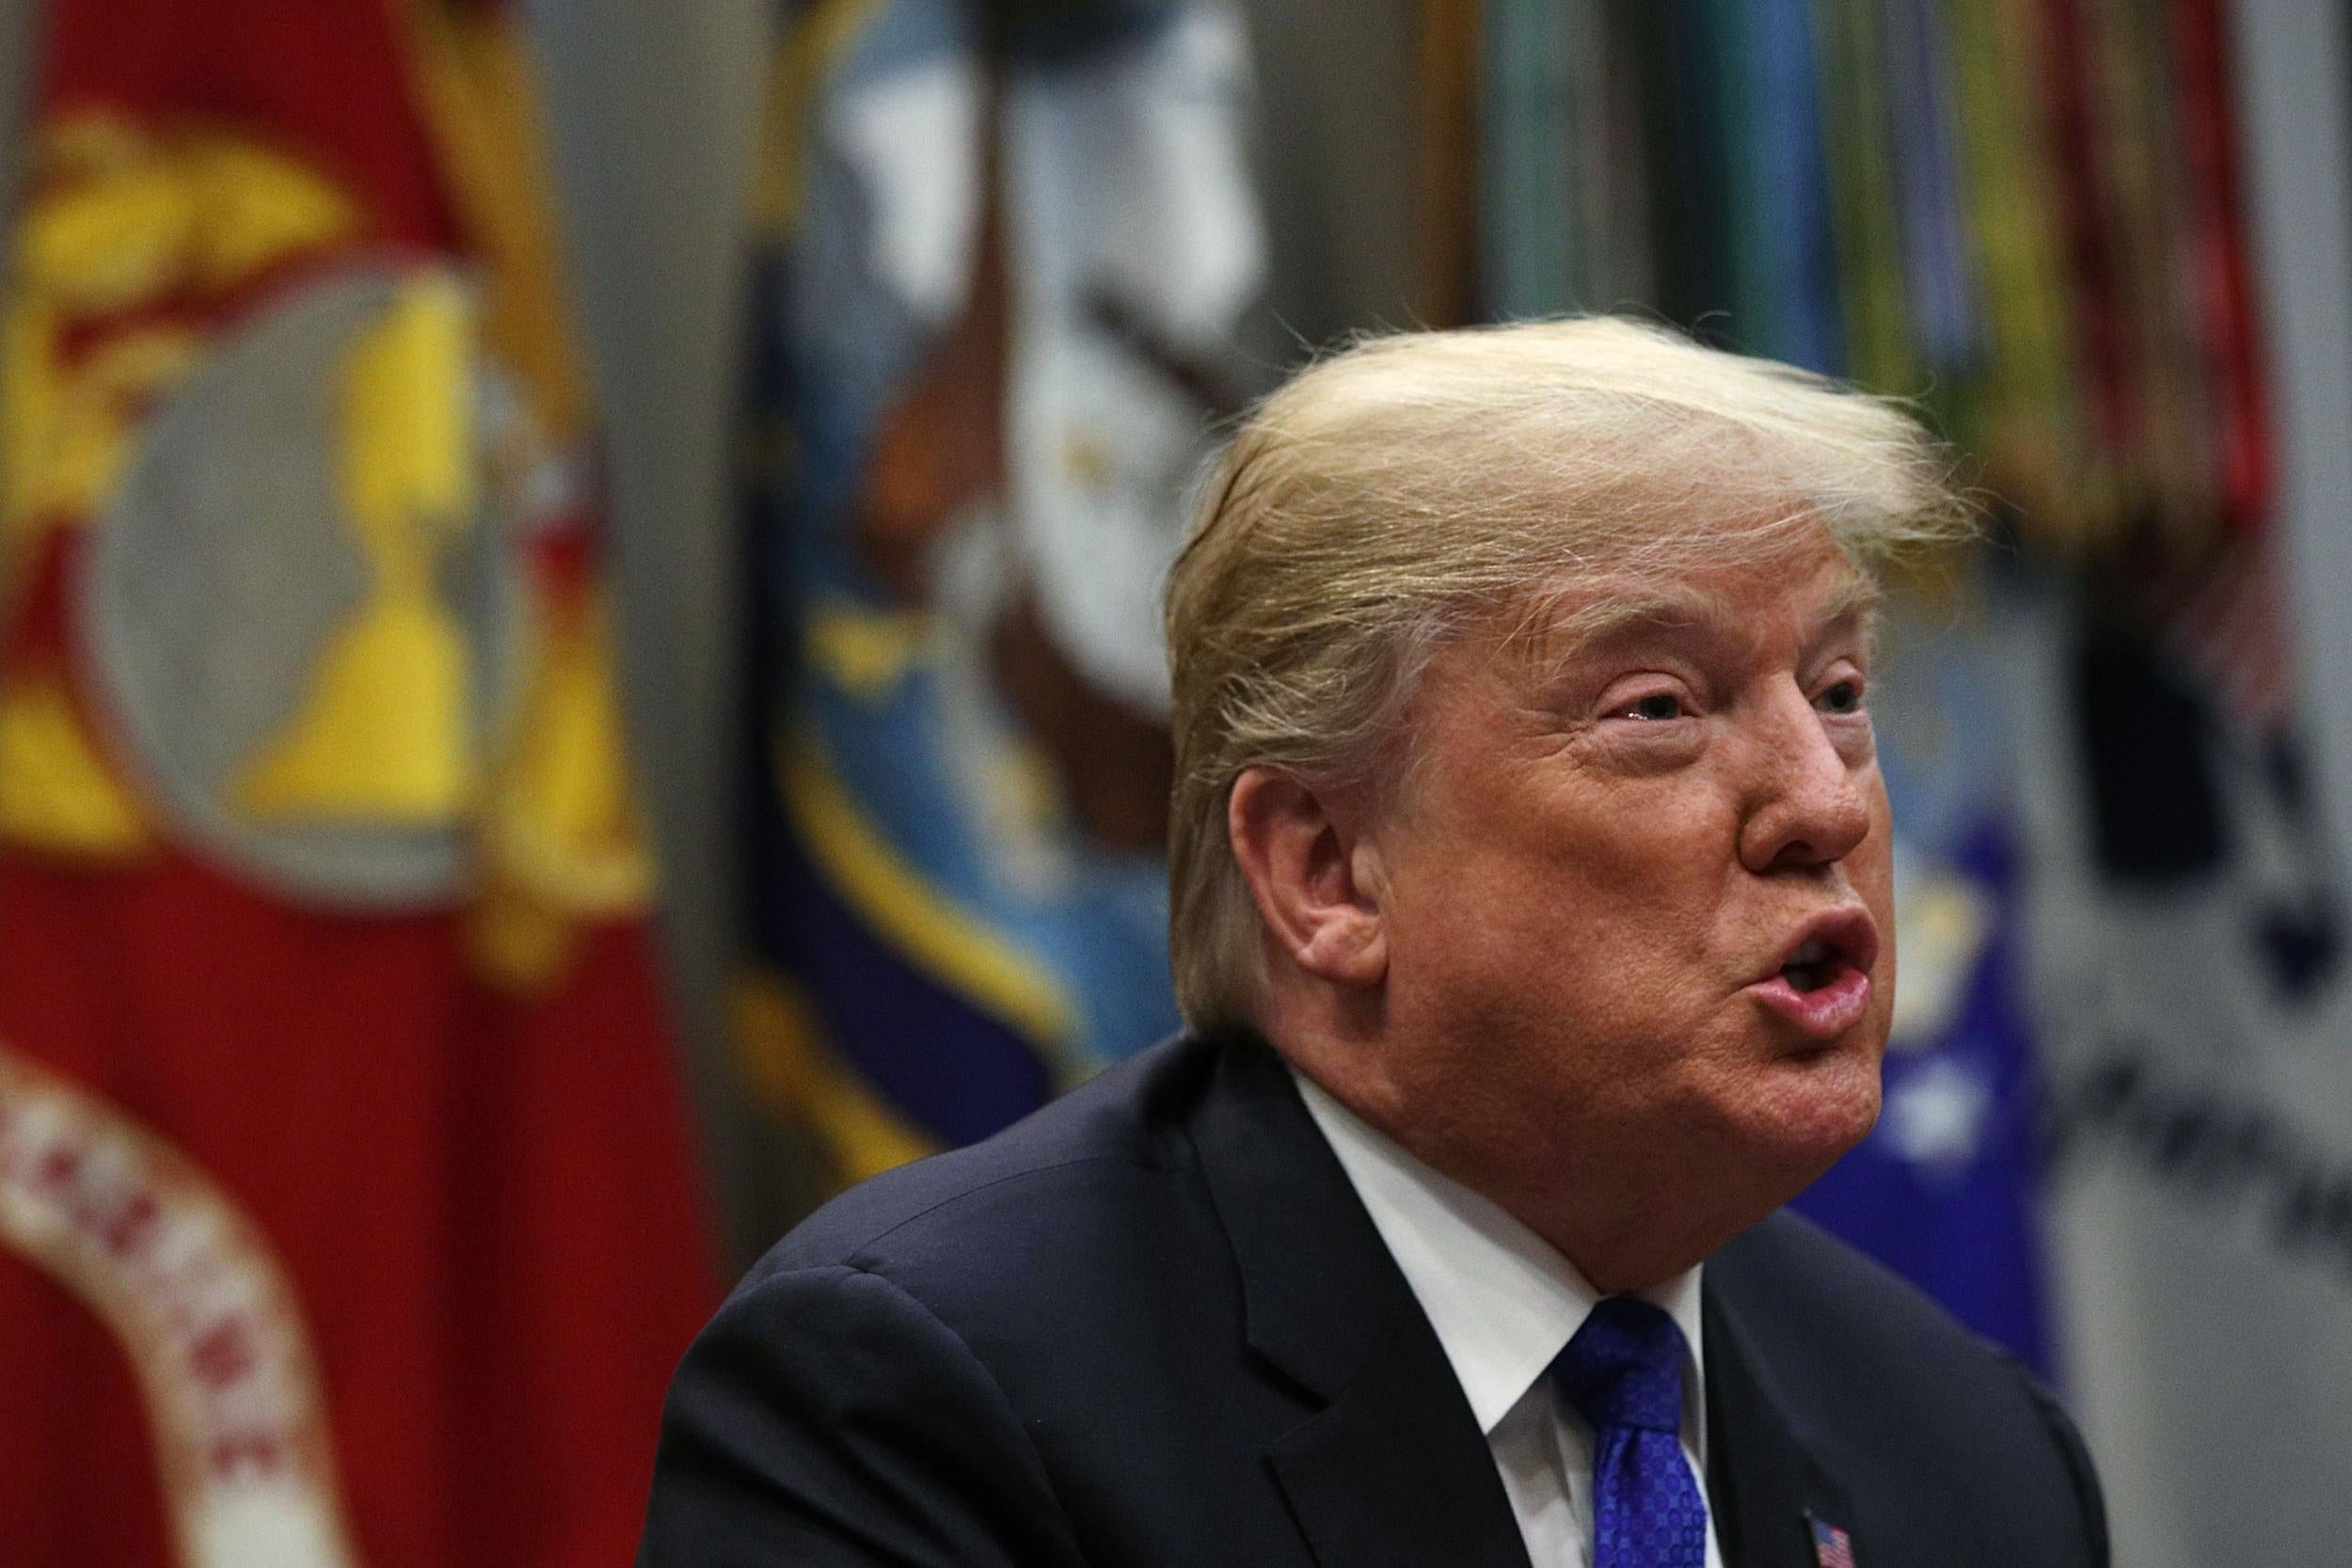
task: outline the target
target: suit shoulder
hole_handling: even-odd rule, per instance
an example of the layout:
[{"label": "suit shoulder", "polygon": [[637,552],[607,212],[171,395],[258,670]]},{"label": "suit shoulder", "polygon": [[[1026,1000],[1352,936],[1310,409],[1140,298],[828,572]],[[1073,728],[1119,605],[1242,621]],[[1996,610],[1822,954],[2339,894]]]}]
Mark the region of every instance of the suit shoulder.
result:
[{"label": "suit shoulder", "polygon": [[1921,1350],[1970,1358],[1997,1354],[1908,1281],[1798,1214],[1785,1211],[1772,1215],[1720,1250],[1706,1265],[1708,1279],[1742,1305],[1746,1316],[1760,1315],[1814,1328],[1900,1340],[1915,1354]]},{"label": "suit shoulder", "polygon": [[1184,1128],[1215,1063],[1211,1045],[1180,1036],[1120,1064],[987,1140],[910,1164],[860,1183],[823,1205],[779,1242],[753,1270],[746,1286],[775,1273],[839,1264],[881,1269],[939,1247],[982,1254],[1013,1239],[994,1232],[999,1225],[1043,1232],[1074,1222],[1071,1212],[1150,1183],[1143,1179],[1185,1168],[1192,1158]]},{"label": "suit shoulder", "polygon": [[1913,1386],[1982,1388],[1990,1372],[2000,1386],[2015,1386],[2021,1402],[2031,1393],[2029,1375],[2009,1354],[1968,1330],[1916,1287],[1801,1216],[1785,1212],[1770,1217],[1708,1259],[1706,1278],[1745,1332],[1770,1344],[1775,1362],[1821,1373],[1838,1386],[1875,1372],[1890,1391]]},{"label": "suit shoulder", "polygon": [[[1705,1287],[1767,1396],[1834,1472],[1873,1480],[1864,1512],[1899,1500],[1919,1538],[1979,1543],[1984,1549],[1969,1560],[2106,1562],[2105,1508],[2095,1473],[2072,1421],[2055,1399],[2016,1358],[1970,1332],[1908,1282],[1798,1216],[1772,1215],[1708,1260]],[[1897,1526],[1882,1516],[1883,1536]]]}]

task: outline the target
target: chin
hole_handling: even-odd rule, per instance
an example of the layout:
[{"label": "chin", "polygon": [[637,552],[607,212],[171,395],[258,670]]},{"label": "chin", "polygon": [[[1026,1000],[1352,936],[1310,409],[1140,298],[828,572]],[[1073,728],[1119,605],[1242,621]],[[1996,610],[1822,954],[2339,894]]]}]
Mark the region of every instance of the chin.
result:
[{"label": "chin", "polygon": [[1869,1134],[1881,1111],[1882,1090],[1878,1052],[1857,1044],[1834,1046],[1780,1062],[1774,1082],[1760,1106],[1763,1125],[1751,1129],[1772,1151],[1772,1162],[1792,1184],[1789,1195],[1810,1183]]}]

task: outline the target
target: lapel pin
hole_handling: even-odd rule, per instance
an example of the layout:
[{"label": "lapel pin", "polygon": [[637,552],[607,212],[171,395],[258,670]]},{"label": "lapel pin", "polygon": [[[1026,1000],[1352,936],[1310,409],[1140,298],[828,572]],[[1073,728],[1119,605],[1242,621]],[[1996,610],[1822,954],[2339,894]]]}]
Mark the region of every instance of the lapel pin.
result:
[{"label": "lapel pin", "polygon": [[1806,1520],[1811,1531],[1818,1568],[1856,1568],[1850,1536],[1845,1529],[1807,1513]]}]

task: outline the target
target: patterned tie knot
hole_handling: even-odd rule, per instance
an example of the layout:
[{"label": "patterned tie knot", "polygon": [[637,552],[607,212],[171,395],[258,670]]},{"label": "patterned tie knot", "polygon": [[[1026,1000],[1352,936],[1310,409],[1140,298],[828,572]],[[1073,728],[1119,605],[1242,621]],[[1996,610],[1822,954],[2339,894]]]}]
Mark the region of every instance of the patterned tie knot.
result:
[{"label": "patterned tie knot", "polygon": [[1670,1315],[1653,1304],[1633,1297],[1614,1296],[1601,1299],[1551,1367],[1557,1385],[1596,1431],[1612,1427],[1677,1434],[1681,1422],[1685,1338]]}]

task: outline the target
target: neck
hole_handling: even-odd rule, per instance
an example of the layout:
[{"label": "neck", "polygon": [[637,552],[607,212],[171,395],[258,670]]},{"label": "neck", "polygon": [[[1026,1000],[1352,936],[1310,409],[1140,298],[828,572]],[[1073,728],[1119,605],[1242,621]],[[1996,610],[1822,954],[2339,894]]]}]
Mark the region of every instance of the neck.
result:
[{"label": "neck", "polygon": [[1437,1117],[1381,1072],[1377,1035],[1343,1012],[1274,1009],[1263,1031],[1293,1066],[1347,1111],[1428,1166],[1492,1201],[1555,1250],[1603,1295],[1646,1291],[1690,1270],[1794,1195],[1817,1171],[1784,1180],[1775,1173],[1748,1171],[1734,1149],[1707,1149],[1685,1140],[1661,1154],[1660,1139],[1601,1127],[1528,1128],[1498,1122]]}]

